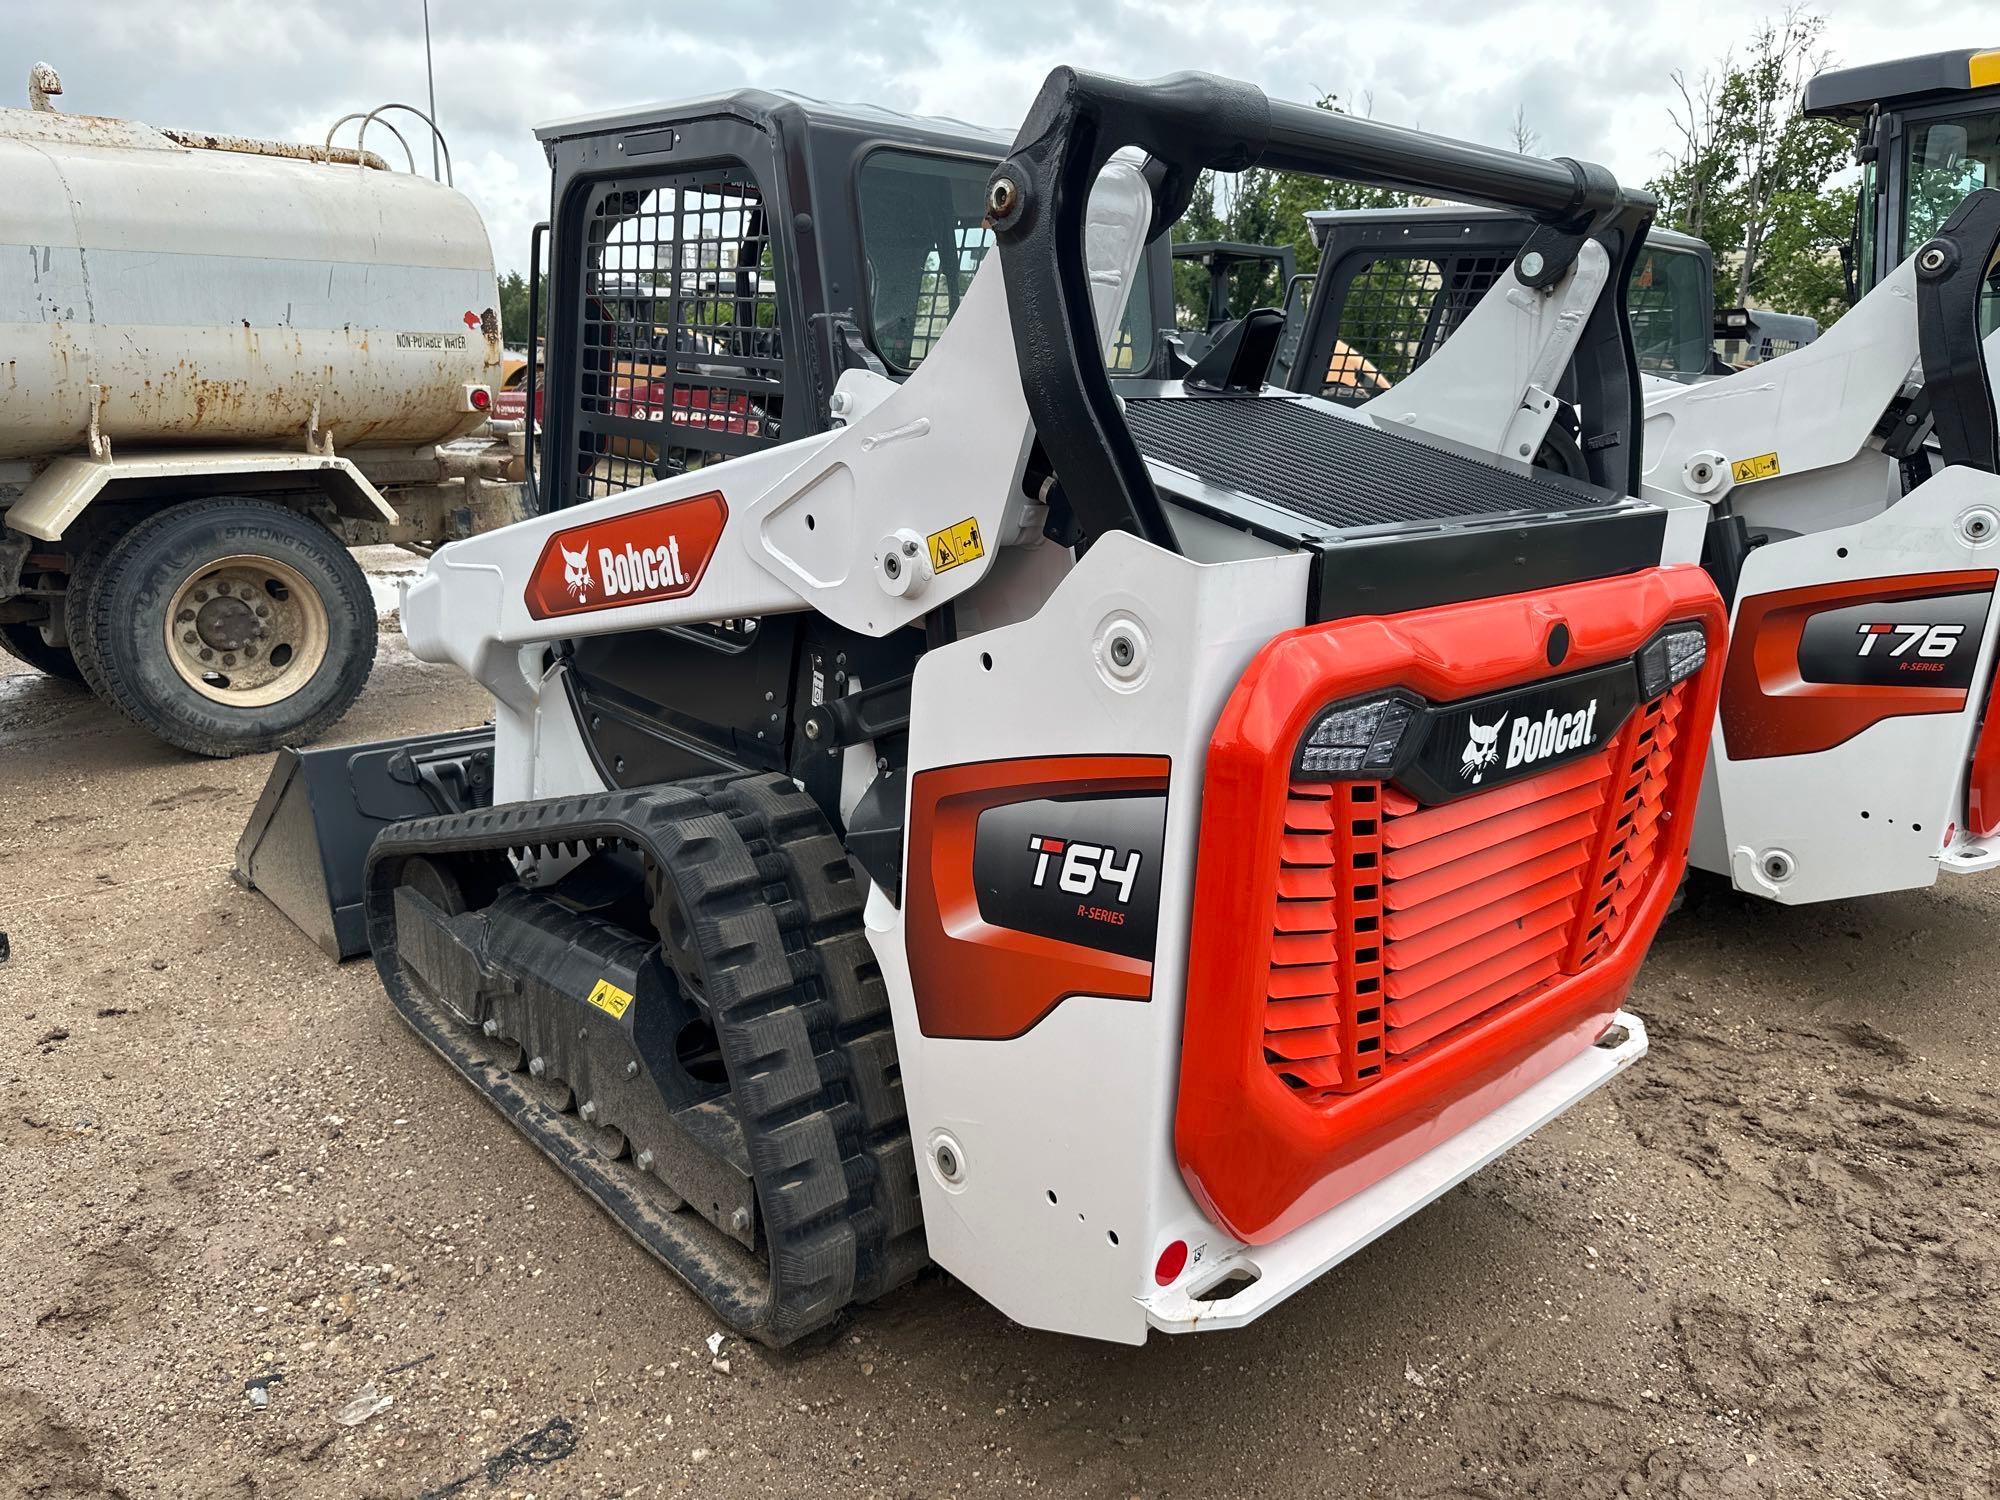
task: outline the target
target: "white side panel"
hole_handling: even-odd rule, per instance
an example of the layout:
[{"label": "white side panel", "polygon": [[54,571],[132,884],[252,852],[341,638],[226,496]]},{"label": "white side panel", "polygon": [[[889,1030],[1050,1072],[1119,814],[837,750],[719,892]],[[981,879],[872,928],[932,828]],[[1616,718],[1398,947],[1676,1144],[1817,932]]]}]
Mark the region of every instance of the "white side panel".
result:
[{"label": "white side panel", "polygon": [[1544,291],[1527,288],[1510,266],[1429,360],[1386,392],[1357,408],[1358,414],[1380,426],[1407,426],[1523,463],[1532,460],[1558,407],[1554,392],[1608,275],[1608,257],[1594,241],[1585,243],[1570,270]]},{"label": "white side panel", "polygon": [[[859,414],[825,446],[805,458],[796,474],[752,505],[748,519],[762,539],[757,558],[775,577],[839,625],[879,637],[975,586],[994,562],[998,542],[1017,529],[1002,523],[1022,510],[1021,478],[1033,436],[1017,359],[999,251],[989,252],[937,344],[903,386]],[[1097,325],[1107,339],[1115,334],[1144,246],[1152,195],[1137,165],[1119,158],[1103,168],[1091,197],[1085,247]],[[982,553],[934,574],[926,538],[971,520],[984,540]]]},{"label": "white side panel", "polygon": [[[1148,1320],[1139,1299],[1157,1290],[1150,1274],[1163,1244],[1180,1237],[1219,1255],[1226,1239],[1199,1213],[1181,1181],[1173,1150],[1184,978],[1204,757],[1213,724],[1251,657],[1271,636],[1304,621],[1308,562],[1302,555],[1200,566],[1115,532],[1099,540],[1035,618],[929,652],[916,669],[910,749],[911,776],[934,767],[1031,755],[1148,754],[1171,758],[1158,945],[1150,1003],[1070,997],[1022,1037],[1009,1042],[926,1039],[918,1026],[899,912],[877,893],[869,908],[870,939],[890,989],[932,1256],[1013,1318],[1028,1325],[1130,1342],[1143,1340]],[[1092,647],[1108,618],[1121,611],[1139,621],[1151,663],[1137,689],[1117,689],[1100,669]],[[936,1141],[948,1132],[965,1161],[962,1185],[947,1185],[931,1163]]]},{"label": "white side panel", "polygon": [[[1721,846],[1702,840],[1701,864],[1734,877],[1738,887],[1791,905],[1929,885],[1935,879],[1946,830],[1961,821],[1967,769],[1992,673],[1998,611],[1989,612],[1965,709],[1958,713],[1893,718],[1877,723],[1844,743],[1816,753],[1730,761],[1720,721],[1710,750],[1721,814]],[[1959,519],[1978,506],[2000,513],[2000,478],[1979,471],[1953,467],[1936,475],[1887,511],[1860,524],[1767,544],[1747,557],[1737,600],[1796,587],[1902,574],[2000,568],[2000,539],[1971,543],[1960,534]],[[1768,878],[1765,866],[1775,852],[1789,861],[1793,873],[1781,882]],[[1732,620],[1732,651],[1749,649]]]}]

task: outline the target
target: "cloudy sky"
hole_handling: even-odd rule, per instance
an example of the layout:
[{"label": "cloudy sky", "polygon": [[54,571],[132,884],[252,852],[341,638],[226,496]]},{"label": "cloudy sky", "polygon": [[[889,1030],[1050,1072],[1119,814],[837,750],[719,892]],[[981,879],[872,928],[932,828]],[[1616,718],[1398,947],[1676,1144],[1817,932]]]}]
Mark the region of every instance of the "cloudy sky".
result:
[{"label": "cloudy sky", "polygon": [[[1667,131],[1672,69],[1696,72],[1778,6],[1681,0],[1567,0],[1558,4],[1486,0],[1372,0],[1365,4],[1266,0],[1020,0],[959,4],[949,0],[704,0],[429,1],[438,113],[457,163],[457,181],[483,211],[501,268],[525,266],[528,228],[547,211],[547,172],[530,127],[543,120],[751,84],[1011,127],[1051,65],[1064,62],[1138,77],[1197,67],[1250,80],[1273,96],[1307,100],[1329,90],[1387,120],[1472,139],[1504,144],[1518,105],[1547,153],[1599,159],[1632,182],[1651,176]],[[0,103],[22,103],[28,64],[46,60],[63,76],[66,110],[137,118],[153,124],[318,142],[338,115],[393,99],[423,105],[425,82],[421,0],[0,0]],[[1953,47],[2000,46],[2000,12],[1987,0],[1821,0],[1836,63],[1849,64]]]}]

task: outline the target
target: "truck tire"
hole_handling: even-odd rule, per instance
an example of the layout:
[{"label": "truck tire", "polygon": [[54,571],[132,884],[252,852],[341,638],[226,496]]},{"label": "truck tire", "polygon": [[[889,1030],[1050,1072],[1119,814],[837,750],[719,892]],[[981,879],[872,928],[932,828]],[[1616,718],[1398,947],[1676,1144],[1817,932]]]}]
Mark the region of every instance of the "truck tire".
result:
[{"label": "truck tire", "polygon": [[102,575],[104,560],[125,531],[115,527],[100,527],[86,533],[71,551],[71,570],[63,601],[69,647],[81,680],[100,698],[111,702],[111,696],[98,658],[91,626],[90,602],[96,583]]},{"label": "truck tire", "polygon": [[53,645],[46,641],[39,624],[32,622],[0,622],[0,651],[21,661],[45,675],[70,682],[83,683],[83,677],[72,654],[67,648]]},{"label": "truck tire", "polygon": [[178,505],[140,520],[111,547],[86,587],[87,670],[103,678],[100,692],[137,723],[168,743],[197,754],[228,757],[313,741],[349,708],[365,683],[375,656],[377,619],[364,575],[337,537],[315,522],[273,502],[215,498]]}]

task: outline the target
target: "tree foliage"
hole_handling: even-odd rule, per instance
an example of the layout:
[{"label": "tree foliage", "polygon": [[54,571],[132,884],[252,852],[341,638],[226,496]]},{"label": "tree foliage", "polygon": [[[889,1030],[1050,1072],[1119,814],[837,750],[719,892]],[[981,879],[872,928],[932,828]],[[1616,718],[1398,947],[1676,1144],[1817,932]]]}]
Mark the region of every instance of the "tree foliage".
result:
[{"label": "tree foliage", "polygon": [[[1292,247],[1297,272],[1313,273],[1320,257],[1305,215],[1316,210],[1400,206],[1410,202],[1408,195],[1352,183],[1255,168],[1236,174],[1202,173],[1187,211],[1173,229],[1174,243],[1223,240]],[[1281,306],[1286,292],[1274,264],[1239,268],[1230,287],[1229,306],[1237,315],[1254,306]],[[1182,327],[1200,328],[1208,305],[1209,272],[1200,264],[1175,263],[1176,308]],[[1317,107],[1336,113],[1349,113],[1337,96],[1329,93],[1317,99]]]},{"label": "tree foliage", "polygon": [[[516,269],[506,273],[499,281],[499,310],[503,335],[509,346],[525,347],[528,343],[529,309],[529,289],[526,277]],[[538,334],[546,331],[547,284],[544,276],[539,311],[543,327]]]},{"label": "tree foliage", "polygon": [[1832,321],[1847,306],[1838,255],[1852,224],[1855,187],[1834,181],[1849,164],[1850,132],[1839,122],[1806,118],[1801,112],[1805,84],[1830,61],[1822,40],[1825,18],[1794,6],[1756,28],[1740,58],[1733,49],[1693,80],[1680,70],[1671,75],[1680,99],[1670,112],[1675,136],[1664,171],[1648,185],[1661,202],[1661,221],[1706,240],[1715,249],[1717,305],[1758,305]]}]

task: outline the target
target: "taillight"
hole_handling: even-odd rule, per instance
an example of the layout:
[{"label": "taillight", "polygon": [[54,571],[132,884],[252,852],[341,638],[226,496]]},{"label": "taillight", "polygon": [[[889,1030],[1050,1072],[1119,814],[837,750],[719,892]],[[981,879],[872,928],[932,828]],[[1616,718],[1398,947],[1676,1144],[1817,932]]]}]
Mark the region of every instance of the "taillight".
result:
[{"label": "taillight", "polygon": [[1401,694],[1386,694],[1332,706],[1322,712],[1302,738],[1296,759],[1296,770],[1303,779],[1330,779],[1381,775],[1395,764],[1406,733],[1422,704]]},{"label": "taillight", "polygon": [[1706,660],[1706,636],[1698,625],[1671,629],[1657,637],[1638,653],[1637,662],[1643,698],[1650,701],[1699,670]]}]

